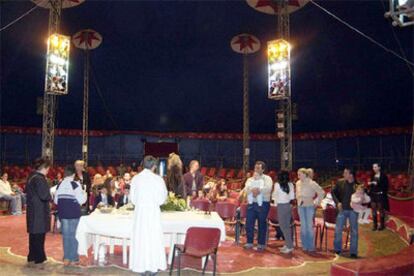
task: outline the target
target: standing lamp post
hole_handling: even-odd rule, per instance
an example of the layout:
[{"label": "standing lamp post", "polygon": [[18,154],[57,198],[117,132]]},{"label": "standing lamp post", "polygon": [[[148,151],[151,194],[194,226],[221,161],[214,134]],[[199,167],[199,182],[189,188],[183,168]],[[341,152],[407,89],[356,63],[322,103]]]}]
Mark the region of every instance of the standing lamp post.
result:
[{"label": "standing lamp post", "polygon": [[43,113],[42,136],[42,157],[48,158],[53,163],[54,155],[53,151],[54,147],[54,137],[57,95],[66,95],[68,92],[68,80],[70,39],[65,36],[59,35],[59,28],[62,9],[77,6],[85,0],[31,0],[37,5],[43,8],[49,9],[48,42],[47,63],[46,61],[45,87],[43,99]]},{"label": "standing lamp post", "polygon": [[236,36],[232,38],[230,45],[233,50],[238,53],[243,54],[243,165],[242,167],[245,174],[249,171],[249,158],[250,154],[249,139],[250,141],[249,132],[249,85],[248,81],[249,77],[248,62],[247,55],[257,52],[260,48],[260,41],[255,36],[248,34],[244,33]]},{"label": "standing lamp post", "polygon": [[102,42],[102,36],[94,30],[90,29],[86,29],[78,32],[72,37],[72,41],[75,46],[80,49],[84,50],[84,56],[85,54],[84,63],[84,86],[83,109],[83,115],[82,138],[82,157],[86,167],[88,164],[88,132],[89,98],[89,82],[90,60],[90,51],[98,47]]},{"label": "standing lamp post", "polygon": [[[246,0],[247,4],[258,11],[271,15],[277,15],[277,30],[278,40],[268,42],[268,98],[278,102],[275,112],[276,116],[276,132],[280,142],[280,166],[282,170],[292,170],[293,164],[292,124],[292,115],[290,62],[290,46],[288,42],[290,37],[289,28],[290,30],[289,14],[303,7],[309,0]],[[282,57],[283,55],[283,59],[278,59]]]}]

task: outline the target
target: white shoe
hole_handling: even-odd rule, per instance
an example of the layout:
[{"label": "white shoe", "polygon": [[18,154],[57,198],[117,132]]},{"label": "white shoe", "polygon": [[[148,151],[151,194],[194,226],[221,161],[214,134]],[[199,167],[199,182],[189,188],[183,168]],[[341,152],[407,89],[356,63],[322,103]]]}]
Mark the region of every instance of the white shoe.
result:
[{"label": "white shoe", "polygon": [[282,247],[278,249],[281,251],[288,249],[287,248],[287,246],[285,245]]},{"label": "white shoe", "polygon": [[281,253],[285,254],[289,254],[289,253],[293,252],[293,248],[290,248],[290,249],[286,247],[284,250],[281,250]]}]

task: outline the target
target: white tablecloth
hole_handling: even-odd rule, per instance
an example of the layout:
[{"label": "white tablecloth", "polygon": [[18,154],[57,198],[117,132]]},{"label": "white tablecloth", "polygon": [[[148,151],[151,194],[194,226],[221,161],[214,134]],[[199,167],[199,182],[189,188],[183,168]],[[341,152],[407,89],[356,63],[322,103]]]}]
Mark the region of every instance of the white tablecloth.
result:
[{"label": "white tablecloth", "polygon": [[[125,239],[130,239],[132,232],[132,214],[127,215],[116,212],[109,214],[101,214],[98,210],[90,215],[81,217],[77,230],[76,237],[79,243],[78,250],[79,255],[88,255],[88,250],[93,244],[94,236],[96,236]],[[220,241],[224,241],[226,237],[224,222],[215,211],[208,215],[201,212],[190,211],[188,212],[165,212],[161,213],[162,226],[165,237],[165,244],[169,246],[179,242],[183,242],[187,229],[191,227],[208,227],[220,229],[221,233]]]}]

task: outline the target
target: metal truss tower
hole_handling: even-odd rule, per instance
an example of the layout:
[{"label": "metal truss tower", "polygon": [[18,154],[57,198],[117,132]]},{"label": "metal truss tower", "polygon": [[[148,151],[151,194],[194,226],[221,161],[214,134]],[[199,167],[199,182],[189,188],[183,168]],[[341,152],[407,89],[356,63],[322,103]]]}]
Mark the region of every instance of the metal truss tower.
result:
[{"label": "metal truss tower", "polygon": [[[53,159],[54,139],[55,121],[57,101],[57,96],[53,94],[49,93],[45,91],[43,99],[43,115],[42,138],[42,157],[48,158],[53,164]],[[58,33],[60,22],[62,7],[62,0],[49,0],[50,5],[49,12],[49,18],[48,37],[54,33]]]},{"label": "metal truss tower", "polygon": [[83,118],[82,139],[82,158],[85,163],[85,166],[89,165],[88,164],[88,124],[89,118],[88,120],[89,110],[89,70],[90,58],[90,54],[89,50],[85,50],[85,54],[84,75],[84,87],[83,108]]},{"label": "metal truss tower", "polygon": [[[276,127],[277,135],[280,140],[280,158],[281,166],[280,164],[282,170],[292,170],[293,162],[292,130],[292,111],[291,92],[290,81],[289,80],[287,90],[284,98],[277,99],[278,103],[276,110]],[[290,29],[288,5],[288,0],[276,0],[276,2],[279,12],[277,15],[278,35],[278,38],[283,39],[289,41],[290,37]],[[290,79],[290,72],[289,74],[289,79]]]},{"label": "metal truss tower", "polygon": [[250,138],[249,123],[249,99],[248,76],[248,67],[247,54],[244,54],[243,57],[243,84],[244,82],[243,91],[243,170],[245,174],[248,172],[249,168],[249,161],[250,151],[249,142]]}]

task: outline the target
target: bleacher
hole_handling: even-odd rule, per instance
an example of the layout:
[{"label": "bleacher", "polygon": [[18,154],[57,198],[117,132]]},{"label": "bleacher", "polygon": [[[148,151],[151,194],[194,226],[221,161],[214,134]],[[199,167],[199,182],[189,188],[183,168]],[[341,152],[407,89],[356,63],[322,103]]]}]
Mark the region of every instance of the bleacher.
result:
[{"label": "bleacher", "polygon": [[[243,169],[229,168],[201,167],[200,172],[204,176],[209,180],[226,179],[229,184],[242,182],[245,177]],[[409,191],[410,185],[410,179],[407,173],[397,172],[387,174],[389,179],[390,189],[389,193],[398,197],[410,197],[414,195],[413,193]],[[31,166],[4,166],[2,171],[8,173],[11,180],[18,183],[24,183],[27,178],[32,171]],[[329,187],[334,185],[341,176],[341,172],[325,171],[327,172],[315,172],[315,180],[323,187],[329,189]],[[98,173],[104,175],[108,169],[113,176],[117,176],[117,166],[111,165],[104,167],[105,166],[88,167],[87,170],[91,177]],[[370,180],[371,176],[371,171],[367,170],[358,170],[356,176],[359,183],[367,184]],[[54,179],[58,173],[64,174],[64,166],[56,166],[50,169],[48,176],[50,179]],[[275,181],[277,180],[277,170],[272,169],[266,173]],[[295,182],[297,179],[297,175],[296,171],[291,171],[290,176],[291,180]],[[131,172],[131,167],[126,167],[126,172]],[[248,172],[252,175],[253,171],[252,170]],[[236,184],[235,189],[240,188]]]}]

